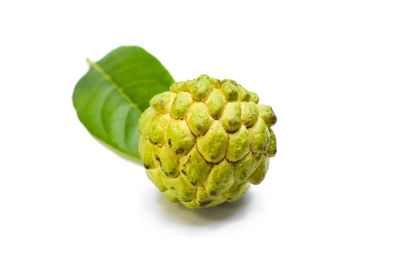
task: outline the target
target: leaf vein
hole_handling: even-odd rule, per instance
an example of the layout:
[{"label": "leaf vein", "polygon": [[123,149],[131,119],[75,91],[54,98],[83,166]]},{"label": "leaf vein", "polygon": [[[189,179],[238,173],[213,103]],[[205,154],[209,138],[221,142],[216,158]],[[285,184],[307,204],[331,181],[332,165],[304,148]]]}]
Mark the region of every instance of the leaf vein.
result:
[{"label": "leaf vein", "polygon": [[101,74],[103,78],[111,84],[113,88],[117,90],[127,101],[131,106],[135,108],[140,112],[141,112],[139,108],[136,104],[132,102],[130,98],[125,94],[124,89],[117,85],[113,80],[110,75],[109,75],[102,69],[100,65],[99,65],[95,62],[93,62],[88,59],[87,60],[88,64],[95,70]]}]

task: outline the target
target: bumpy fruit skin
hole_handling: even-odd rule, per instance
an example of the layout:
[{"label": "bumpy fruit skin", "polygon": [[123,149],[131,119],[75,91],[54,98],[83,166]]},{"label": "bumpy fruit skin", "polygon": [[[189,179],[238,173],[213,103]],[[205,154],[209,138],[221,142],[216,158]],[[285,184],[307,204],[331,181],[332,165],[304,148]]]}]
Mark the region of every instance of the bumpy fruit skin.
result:
[{"label": "bumpy fruit skin", "polygon": [[264,178],[268,168],[269,158],[276,154],[276,139],[271,127],[275,124],[277,119],[271,107],[264,105],[258,104],[259,99],[256,94],[248,91],[232,80],[219,81],[202,74],[199,78],[184,82],[178,82],[171,85],[170,91],[159,94],[153,97],[150,102],[150,106],[141,116],[139,121],[140,133],[139,149],[148,177],[160,191],[165,193],[170,200],[179,201],[186,207],[191,209],[208,208],[227,202],[232,202],[241,198],[246,192],[251,184],[260,184]]}]

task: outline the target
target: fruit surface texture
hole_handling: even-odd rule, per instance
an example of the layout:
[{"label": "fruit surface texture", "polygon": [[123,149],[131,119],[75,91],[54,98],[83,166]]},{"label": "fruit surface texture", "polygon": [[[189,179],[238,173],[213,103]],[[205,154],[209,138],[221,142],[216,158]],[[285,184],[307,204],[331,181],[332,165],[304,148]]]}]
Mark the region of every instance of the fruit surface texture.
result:
[{"label": "fruit surface texture", "polygon": [[150,107],[145,110],[139,120],[140,133],[139,150],[149,179],[172,201],[180,201],[186,208],[195,209],[213,207],[222,203],[235,201],[243,197],[251,184],[257,185],[262,182],[268,169],[269,159],[276,154],[276,137],[271,127],[276,123],[277,119],[271,107],[266,105],[258,104],[259,100],[257,94],[248,91],[233,80],[219,80],[202,75],[196,79],[172,84],[169,91],[154,96],[150,102]]}]

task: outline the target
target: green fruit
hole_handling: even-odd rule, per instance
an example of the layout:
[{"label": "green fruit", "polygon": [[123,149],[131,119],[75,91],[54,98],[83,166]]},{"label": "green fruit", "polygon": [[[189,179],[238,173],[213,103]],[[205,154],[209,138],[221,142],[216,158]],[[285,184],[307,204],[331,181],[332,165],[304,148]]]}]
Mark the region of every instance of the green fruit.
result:
[{"label": "green fruit", "polygon": [[186,207],[192,209],[211,207],[227,202],[232,202],[241,198],[246,192],[250,184],[259,184],[263,180],[268,168],[269,158],[276,154],[276,138],[270,127],[276,123],[276,116],[270,106],[258,104],[259,97],[254,93],[248,91],[232,80],[225,80],[221,81],[203,75],[196,79],[185,82],[177,82],[170,87],[170,91],[159,94],[153,97],[150,102],[150,107],[144,111],[139,120],[140,132],[139,150],[149,179],[172,201],[179,201]]}]

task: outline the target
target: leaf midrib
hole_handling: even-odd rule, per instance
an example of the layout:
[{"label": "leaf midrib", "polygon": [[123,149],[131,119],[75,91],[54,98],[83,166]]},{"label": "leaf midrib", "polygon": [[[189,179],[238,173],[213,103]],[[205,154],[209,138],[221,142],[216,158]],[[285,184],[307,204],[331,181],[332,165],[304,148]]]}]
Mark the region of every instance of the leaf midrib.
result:
[{"label": "leaf midrib", "polygon": [[113,80],[109,74],[107,74],[101,66],[95,62],[93,62],[89,59],[87,59],[88,64],[96,71],[107,81],[111,84],[113,88],[119,92],[127,101],[130,105],[141,113],[141,111],[137,105],[125,94],[124,89],[116,84]]}]

